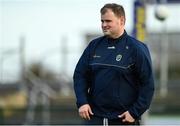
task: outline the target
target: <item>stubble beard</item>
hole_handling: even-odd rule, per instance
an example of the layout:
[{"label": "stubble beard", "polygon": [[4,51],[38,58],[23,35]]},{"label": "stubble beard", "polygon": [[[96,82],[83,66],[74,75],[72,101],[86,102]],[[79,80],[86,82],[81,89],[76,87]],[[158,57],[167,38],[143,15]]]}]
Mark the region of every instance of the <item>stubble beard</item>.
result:
[{"label": "stubble beard", "polygon": [[103,29],[103,34],[106,36],[110,36],[110,32],[108,31],[104,31]]}]

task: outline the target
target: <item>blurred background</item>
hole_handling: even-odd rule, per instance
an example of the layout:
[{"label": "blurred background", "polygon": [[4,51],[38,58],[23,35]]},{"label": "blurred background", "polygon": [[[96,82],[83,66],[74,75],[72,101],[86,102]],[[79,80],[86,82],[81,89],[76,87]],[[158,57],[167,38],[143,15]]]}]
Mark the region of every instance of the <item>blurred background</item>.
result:
[{"label": "blurred background", "polygon": [[127,33],[146,43],[150,50],[152,57],[155,80],[155,94],[149,111],[143,115],[143,123],[150,125],[161,125],[165,124],[176,125],[180,124],[180,100],[179,96],[180,88],[180,57],[180,0],[89,0],[0,0],[0,124],[16,124],[20,125],[29,124],[81,124],[82,120],[79,118],[75,102],[76,102],[74,93],[72,80],[73,72],[80,56],[90,40],[102,35],[101,29],[100,12],[100,8],[106,3],[113,2],[124,5],[126,13],[126,29]]}]

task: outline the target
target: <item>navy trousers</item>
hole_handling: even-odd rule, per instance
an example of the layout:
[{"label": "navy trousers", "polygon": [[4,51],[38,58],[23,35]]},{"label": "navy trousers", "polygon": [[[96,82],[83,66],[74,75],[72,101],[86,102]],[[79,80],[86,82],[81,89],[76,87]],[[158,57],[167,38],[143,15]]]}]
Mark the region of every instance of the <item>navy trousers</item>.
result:
[{"label": "navy trousers", "polygon": [[140,125],[140,124],[139,120],[136,120],[136,121],[132,123],[122,122],[122,120],[120,119],[111,119],[103,118],[95,116],[93,116],[92,115],[91,120],[85,120],[84,123],[86,125],[105,125],[103,126],[112,125]]}]

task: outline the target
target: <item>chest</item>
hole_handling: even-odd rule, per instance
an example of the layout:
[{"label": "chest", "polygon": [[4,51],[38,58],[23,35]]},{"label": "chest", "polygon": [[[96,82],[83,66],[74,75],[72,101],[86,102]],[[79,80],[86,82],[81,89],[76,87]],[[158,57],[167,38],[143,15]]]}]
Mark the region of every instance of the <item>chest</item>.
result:
[{"label": "chest", "polygon": [[124,44],[101,44],[94,49],[90,59],[90,64],[92,65],[109,66],[115,66],[121,68],[127,68],[134,64],[135,64],[135,54],[133,50],[130,45]]}]

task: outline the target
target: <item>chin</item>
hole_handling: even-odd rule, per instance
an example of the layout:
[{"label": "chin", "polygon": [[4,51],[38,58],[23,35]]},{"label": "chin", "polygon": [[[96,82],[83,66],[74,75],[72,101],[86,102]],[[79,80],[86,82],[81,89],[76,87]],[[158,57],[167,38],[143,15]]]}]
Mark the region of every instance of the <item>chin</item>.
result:
[{"label": "chin", "polygon": [[111,34],[105,33],[104,32],[104,36],[106,36],[110,38],[113,38]]},{"label": "chin", "polygon": [[104,35],[109,36],[111,34],[108,32],[104,32],[103,31]]}]

